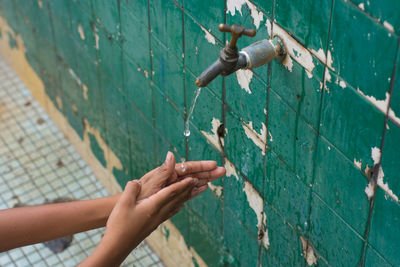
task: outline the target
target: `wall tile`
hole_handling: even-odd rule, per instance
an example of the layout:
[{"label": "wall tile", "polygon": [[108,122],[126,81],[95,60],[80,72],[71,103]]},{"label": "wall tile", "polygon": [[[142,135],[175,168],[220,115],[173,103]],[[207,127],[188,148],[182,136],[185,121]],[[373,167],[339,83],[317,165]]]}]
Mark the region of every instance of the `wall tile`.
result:
[{"label": "wall tile", "polygon": [[398,256],[398,252],[400,244],[399,240],[400,232],[400,219],[399,204],[395,202],[386,196],[383,190],[378,188],[376,193],[375,200],[374,210],[373,210],[371,226],[368,241],[390,264],[395,266],[400,264],[400,259]]},{"label": "wall tile", "polygon": [[[254,131],[251,130],[230,113],[226,113],[226,128],[227,133],[225,139],[225,151],[228,158],[251,182],[260,192],[263,192],[264,180],[264,156],[260,146],[264,147],[265,143],[264,143],[255,137]],[[253,140],[249,138],[249,136],[257,141],[257,145]]]},{"label": "wall tile", "polygon": [[345,155],[348,159],[360,161],[364,164],[373,165],[371,154],[371,148],[380,146],[384,123],[384,115],[352,88],[348,85],[344,88],[335,82],[341,79],[331,72],[332,82],[327,82],[326,86],[330,90],[324,93],[321,115],[321,121],[320,132],[325,137]]},{"label": "wall tile", "polygon": [[304,184],[295,173],[278,158],[276,154],[269,151],[267,152],[266,167],[266,176],[264,197],[266,201],[282,214],[286,221],[303,233],[307,230],[307,222],[309,217],[310,203],[310,187]]},{"label": "wall tile", "polygon": [[390,24],[386,27],[390,28],[393,27],[395,33],[399,35],[400,31],[400,19],[397,12],[400,8],[400,3],[395,0],[386,1],[384,5],[378,0],[371,0],[367,1],[361,0],[352,0],[350,1],[359,7],[359,8],[367,13],[380,22],[385,26],[385,22]]},{"label": "wall tile", "polygon": [[358,88],[367,95],[373,96],[377,99],[385,99],[385,94],[389,89],[389,85],[395,58],[397,42],[396,38],[389,32],[367,16],[359,9],[354,6],[349,2],[342,0],[337,0],[335,4],[333,12],[332,24],[330,36],[329,49],[332,55],[332,67],[354,88]]},{"label": "wall tile", "polygon": [[309,240],[319,254],[323,256],[327,260],[330,265],[337,266],[345,266],[349,265],[356,266],[361,258],[361,253],[363,244],[363,240],[342,220],[317,196],[313,193],[312,200],[312,207],[310,221],[310,233]]},{"label": "wall tile", "polygon": [[318,152],[317,152],[314,183],[312,187],[313,191],[319,195],[331,209],[335,210],[343,219],[357,231],[359,235],[363,235],[367,224],[369,208],[369,202],[367,196],[364,191],[368,184],[368,180],[360,170],[352,162],[347,159],[331,144],[320,136],[318,144]]},{"label": "wall tile", "polygon": [[287,0],[279,1],[275,1],[275,21],[289,32],[294,33],[295,38],[298,40],[308,48],[318,51],[320,49],[326,50],[328,39],[328,35],[331,7],[332,1],[328,1],[308,0],[304,1],[298,0],[293,1]]},{"label": "wall tile", "polygon": [[269,113],[268,144],[271,148],[286,164],[292,168],[295,172],[306,184],[310,183],[312,176],[313,156],[316,146],[316,132],[293,110],[285,103],[281,97],[271,90],[269,97],[270,97],[268,115]]},{"label": "wall tile", "polygon": [[182,59],[183,47],[183,27],[182,23],[183,15],[182,10],[171,0],[164,1],[150,1],[149,4],[151,27],[152,32],[163,44],[163,45],[169,49],[169,52],[173,53],[178,59]]}]

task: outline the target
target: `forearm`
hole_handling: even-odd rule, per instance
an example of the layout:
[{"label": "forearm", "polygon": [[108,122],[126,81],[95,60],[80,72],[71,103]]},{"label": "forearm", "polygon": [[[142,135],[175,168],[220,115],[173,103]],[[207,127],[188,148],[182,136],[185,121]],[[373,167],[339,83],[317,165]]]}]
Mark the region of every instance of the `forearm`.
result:
[{"label": "forearm", "polygon": [[120,266],[125,259],[134,248],[139,244],[142,239],[138,237],[138,241],[129,244],[125,244],[122,239],[118,241],[115,237],[108,238],[107,233],[106,233],[102,240],[90,256],[83,261],[83,262],[79,264],[79,267],[89,267],[93,266],[100,267],[114,267]]},{"label": "forearm", "polygon": [[78,201],[37,206],[14,208],[0,211],[0,238],[2,242],[0,242],[0,251],[8,250],[13,248],[41,242],[80,232],[105,226],[107,220],[112,210],[120,195],[117,195],[108,197],[90,200]]}]

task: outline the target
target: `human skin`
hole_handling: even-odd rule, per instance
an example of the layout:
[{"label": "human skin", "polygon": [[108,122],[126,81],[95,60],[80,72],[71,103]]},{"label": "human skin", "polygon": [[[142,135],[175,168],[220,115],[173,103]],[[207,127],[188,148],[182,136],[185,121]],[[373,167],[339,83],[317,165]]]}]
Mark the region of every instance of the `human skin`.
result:
[{"label": "human skin", "polygon": [[89,266],[108,267],[119,266],[134,248],[156,228],[161,223],[174,215],[183,207],[183,203],[191,198],[191,192],[198,182],[198,178],[186,178],[182,180],[164,188],[158,192],[147,198],[140,201],[137,200],[140,190],[140,183],[136,181],[132,181],[128,183],[121,197],[112,212],[107,222],[105,234],[101,241],[92,254],[78,266],[84,267]]},{"label": "human skin", "polygon": [[[110,214],[122,193],[116,195],[97,199],[43,205],[39,206],[22,207],[4,210],[0,210],[0,252],[14,248],[50,240],[76,233],[105,226]],[[217,166],[216,162],[212,161],[203,161],[189,162],[185,163],[185,172],[183,172],[180,164],[176,164],[173,154],[168,152],[166,161],[159,167],[146,174],[140,179],[141,187],[137,200],[140,201],[148,198],[163,189],[180,181],[186,177],[191,176],[199,180],[190,192],[190,199],[202,192],[207,188],[207,182],[218,178],[225,174],[225,169]]]}]

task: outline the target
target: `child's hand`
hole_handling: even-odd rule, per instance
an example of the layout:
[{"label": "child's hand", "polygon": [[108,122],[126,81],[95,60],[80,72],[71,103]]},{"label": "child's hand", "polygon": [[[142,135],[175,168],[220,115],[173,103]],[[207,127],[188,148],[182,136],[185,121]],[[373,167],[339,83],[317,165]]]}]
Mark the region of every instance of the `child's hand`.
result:
[{"label": "child's hand", "polygon": [[216,179],[224,175],[225,173],[225,168],[221,167],[217,167],[217,163],[214,161],[190,161],[184,163],[185,168],[182,168],[182,163],[176,164],[174,155],[170,152],[168,152],[165,162],[159,167],[145,174],[140,180],[142,186],[140,194],[138,198],[140,200],[149,197],[163,188],[187,177],[194,177],[200,180],[193,190],[191,198],[192,198],[207,189],[207,183]]},{"label": "child's hand", "polygon": [[141,189],[140,181],[131,181],[127,183],[125,189],[110,215],[106,227],[105,235],[93,254],[86,260],[82,264],[82,266],[119,266],[128,254],[145,238],[160,224],[178,212],[183,206],[184,202],[190,199],[192,190],[199,181],[195,178],[186,178],[165,188],[147,198],[139,201],[138,199]]}]

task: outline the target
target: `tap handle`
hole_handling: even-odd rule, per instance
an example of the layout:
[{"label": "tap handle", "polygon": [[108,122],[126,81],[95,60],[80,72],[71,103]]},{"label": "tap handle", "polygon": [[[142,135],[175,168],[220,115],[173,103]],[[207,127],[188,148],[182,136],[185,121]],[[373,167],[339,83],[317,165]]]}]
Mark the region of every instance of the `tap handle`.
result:
[{"label": "tap handle", "polygon": [[230,32],[232,36],[230,43],[228,45],[231,49],[235,49],[236,47],[237,40],[243,35],[250,36],[248,37],[253,37],[256,35],[256,31],[253,29],[247,29],[242,26],[234,24],[230,26],[230,25],[225,24],[221,23],[219,26],[219,30],[222,32]]}]

